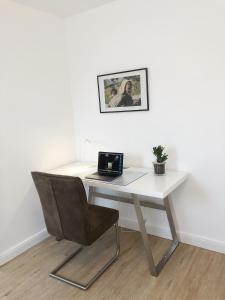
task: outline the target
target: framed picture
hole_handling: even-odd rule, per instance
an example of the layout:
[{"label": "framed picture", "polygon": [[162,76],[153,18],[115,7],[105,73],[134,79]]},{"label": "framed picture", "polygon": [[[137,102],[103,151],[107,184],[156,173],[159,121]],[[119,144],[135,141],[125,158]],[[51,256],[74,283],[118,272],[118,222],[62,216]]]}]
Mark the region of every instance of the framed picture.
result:
[{"label": "framed picture", "polygon": [[100,75],[97,76],[98,86],[100,113],[122,112],[141,111],[145,111],[149,110],[148,87],[148,75],[147,68],[142,68],[144,69],[139,69],[108,74]]}]

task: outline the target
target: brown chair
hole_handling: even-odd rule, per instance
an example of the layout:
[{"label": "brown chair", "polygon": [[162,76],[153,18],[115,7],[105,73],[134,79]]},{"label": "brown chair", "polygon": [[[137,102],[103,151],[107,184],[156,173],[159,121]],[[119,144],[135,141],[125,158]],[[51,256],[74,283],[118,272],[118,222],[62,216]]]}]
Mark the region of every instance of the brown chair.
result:
[{"label": "brown chair", "polygon": [[84,187],[80,178],[67,176],[54,175],[38,172],[31,172],[32,176],[41,201],[46,226],[49,233],[59,239],[64,239],[78,243],[84,246],[88,246],[92,244],[110,228],[114,225],[115,229],[115,234],[116,250],[115,254],[85,285],[68,279],[58,275],[57,272],[77,254],[81,251],[83,247],[81,247],[50,273],[49,275],[62,281],[85,290],[89,288],[96,280],[118,257],[120,249],[118,225],[119,211],[112,209],[94,205],[88,203]]}]

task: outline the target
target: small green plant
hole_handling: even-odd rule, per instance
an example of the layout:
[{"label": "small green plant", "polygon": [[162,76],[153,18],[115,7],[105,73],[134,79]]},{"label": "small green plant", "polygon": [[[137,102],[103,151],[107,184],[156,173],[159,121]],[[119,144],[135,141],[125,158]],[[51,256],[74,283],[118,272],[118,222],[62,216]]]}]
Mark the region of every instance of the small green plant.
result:
[{"label": "small green plant", "polygon": [[168,157],[169,156],[165,153],[163,153],[164,151],[164,147],[160,145],[156,147],[153,147],[153,153],[156,157],[157,164],[158,163],[162,163],[166,161]]}]

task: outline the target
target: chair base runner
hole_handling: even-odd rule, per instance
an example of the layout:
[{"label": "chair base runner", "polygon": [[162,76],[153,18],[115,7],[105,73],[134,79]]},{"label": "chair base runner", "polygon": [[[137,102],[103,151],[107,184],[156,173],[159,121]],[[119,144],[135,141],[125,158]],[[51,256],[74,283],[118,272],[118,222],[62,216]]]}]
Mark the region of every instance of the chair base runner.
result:
[{"label": "chair base runner", "polygon": [[77,254],[81,252],[84,247],[82,246],[79,248],[67,258],[48,275],[63,282],[79,288],[83,290],[87,290],[104,272],[118,257],[120,252],[120,248],[119,233],[118,223],[116,223],[115,225],[114,223],[115,232],[115,236],[116,252],[114,256],[94,275],[86,284],[82,284],[78,282],[70,280],[62,276],[57,275],[57,272],[64,266],[74,258]]}]

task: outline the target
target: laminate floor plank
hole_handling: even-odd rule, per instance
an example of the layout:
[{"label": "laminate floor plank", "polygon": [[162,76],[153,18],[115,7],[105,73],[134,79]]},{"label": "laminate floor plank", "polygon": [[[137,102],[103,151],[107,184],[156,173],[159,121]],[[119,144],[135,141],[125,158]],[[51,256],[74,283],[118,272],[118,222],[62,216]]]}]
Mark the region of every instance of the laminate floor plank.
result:
[{"label": "laminate floor plank", "polygon": [[[225,255],[184,244],[180,244],[160,274],[157,278],[150,276],[143,246],[139,232],[125,232],[121,231],[121,253],[119,258],[94,284],[89,290],[83,291],[49,277],[48,273],[76,249],[80,246],[65,240],[58,242],[51,237],[40,243],[0,268],[0,300],[107,300],[225,300]],[[83,281],[94,274],[114,253],[113,240],[114,235],[111,229],[98,242],[83,251],[61,270],[60,274],[76,281]],[[152,245],[154,258],[157,262],[170,243],[170,240],[149,236]]]}]

